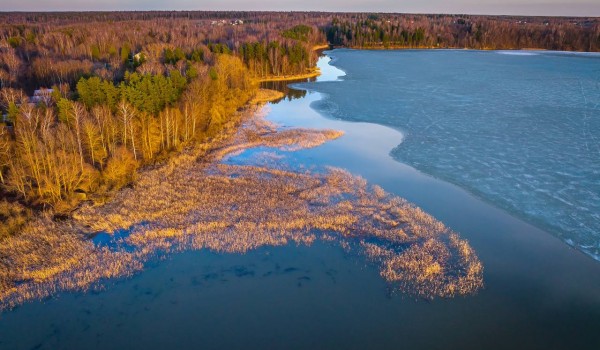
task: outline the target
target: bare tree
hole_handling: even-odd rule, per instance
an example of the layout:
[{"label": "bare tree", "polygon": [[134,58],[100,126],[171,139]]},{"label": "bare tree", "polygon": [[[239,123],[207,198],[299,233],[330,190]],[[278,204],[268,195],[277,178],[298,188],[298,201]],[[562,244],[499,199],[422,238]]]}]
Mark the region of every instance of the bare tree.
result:
[{"label": "bare tree", "polygon": [[9,83],[14,85],[16,83],[20,73],[22,65],[22,61],[17,55],[14,49],[10,48],[4,52],[0,53],[0,62],[7,67],[8,75],[9,73],[8,79]]}]

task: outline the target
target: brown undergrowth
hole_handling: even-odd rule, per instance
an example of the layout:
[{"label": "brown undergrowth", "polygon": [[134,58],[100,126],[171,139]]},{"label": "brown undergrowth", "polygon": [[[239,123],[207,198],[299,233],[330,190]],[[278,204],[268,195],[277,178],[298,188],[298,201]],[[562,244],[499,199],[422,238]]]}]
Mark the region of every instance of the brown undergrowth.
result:
[{"label": "brown undergrowth", "polygon": [[[145,170],[134,187],[122,190],[107,204],[85,206],[76,211],[71,220],[55,222],[48,216],[39,217],[26,227],[23,234],[0,241],[0,309],[10,308],[31,299],[46,297],[62,290],[84,290],[105,279],[130,275],[142,269],[145,263],[158,255],[186,249],[210,249],[214,251],[242,253],[261,246],[276,246],[290,243],[311,244],[315,239],[336,240],[346,249],[356,248],[380,266],[382,277],[403,291],[423,298],[446,297],[475,293],[482,285],[482,266],[470,245],[422,210],[343,170],[333,168],[323,173],[298,172],[278,167],[233,165],[222,163],[223,158],[248,148],[262,146],[290,150],[316,146],[341,135],[338,131],[302,129],[280,130],[259,116],[243,120],[240,129],[232,124],[220,138],[186,151],[161,167]],[[125,229],[129,232],[109,246],[97,246],[88,237],[95,232],[111,232]]]}]

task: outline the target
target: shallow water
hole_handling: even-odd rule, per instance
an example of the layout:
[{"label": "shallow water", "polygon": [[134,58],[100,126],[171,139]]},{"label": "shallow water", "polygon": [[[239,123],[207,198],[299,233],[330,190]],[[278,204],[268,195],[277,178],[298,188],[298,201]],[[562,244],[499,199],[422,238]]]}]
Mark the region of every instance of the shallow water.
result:
[{"label": "shallow water", "polygon": [[[90,349],[113,348],[148,349],[177,348],[323,348],[493,349],[599,349],[600,342],[600,264],[566,245],[557,238],[482,201],[458,187],[426,175],[389,157],[389,153],[404,136],[394,129],[374,124],[326,119],[312,109],[324,96],[314,90],[301,99],[287,99],[269,106],[268,118],[284,127],[302,126],[345,130],[345,136],[317,148],[292,152],[281,152],[263,148],[247,151],[226,161],[236,163],[285,163],[292,167],[319,170],[328,165],[343,167],[417,204],[469,240],[484,264],[486,288],[477,295],[429,302],[389,293],[376,268],[334,244],[317,243],[310,247],[289,246],[259,249],[243,255],[202,252],[185,252],[154,263],[140,275],[108,284],[106,290],[98,293],[62,293],[58,298],[30,303],[0,315],[0,349]],[[340,73],[323,61],[324,79],[334,79]],[[311,89],[320,91],[321,86],[346,83],[346,81],[311,84]]]},{"label": "shallow water", "polygon": [[552,232],[596,259],[600,257],[600,54],[518,51],[370,51],[336,50],[333,54],[337,66],[348,72],[342,84],[320,84],[318,90],[327,96],[315,105],[325,115],[346,120],[373,122],[403,130],[406,137],[392,153],[395,158],[419,170],[463,187],[490,202]]}]

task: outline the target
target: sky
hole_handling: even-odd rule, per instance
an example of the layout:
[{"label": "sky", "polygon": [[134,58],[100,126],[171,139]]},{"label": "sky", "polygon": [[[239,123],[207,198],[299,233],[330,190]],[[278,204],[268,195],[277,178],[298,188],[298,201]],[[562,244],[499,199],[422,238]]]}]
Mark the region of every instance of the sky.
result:
[{"label": "sky", "polygon": [[48,11],[123,10],[240,10],[309,11],[364,12],[436,13],[485,14],[559,16],[600,16],[600,0],[422,0],[418,1],[412,0],[171,0],[167,1],[161,0],[0,0],[0,11]]}]

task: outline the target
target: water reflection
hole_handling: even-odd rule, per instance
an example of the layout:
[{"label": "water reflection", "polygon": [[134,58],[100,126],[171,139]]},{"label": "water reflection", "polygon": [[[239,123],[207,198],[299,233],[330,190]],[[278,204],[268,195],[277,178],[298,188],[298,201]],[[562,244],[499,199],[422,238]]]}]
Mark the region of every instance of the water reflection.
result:
[{"label": "water reflection", "polygon": [[316,78],[310,78],[308,79],[303,79],[284,81],[269,81],[260,83],[260,88],[267,89],[275,90],[283,92],[285,95],[284,97],[271,103],[276,104],[284,100],[290,101],[303,98],[306,96],[307,92],[306,90],[295,89],[289,85],[296,83],[316,82]]}]

